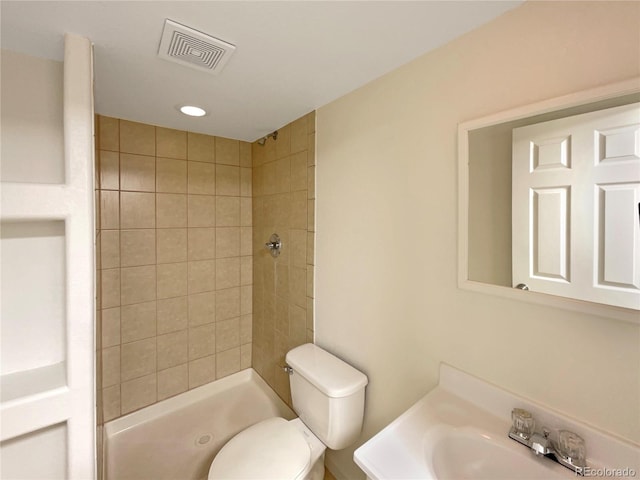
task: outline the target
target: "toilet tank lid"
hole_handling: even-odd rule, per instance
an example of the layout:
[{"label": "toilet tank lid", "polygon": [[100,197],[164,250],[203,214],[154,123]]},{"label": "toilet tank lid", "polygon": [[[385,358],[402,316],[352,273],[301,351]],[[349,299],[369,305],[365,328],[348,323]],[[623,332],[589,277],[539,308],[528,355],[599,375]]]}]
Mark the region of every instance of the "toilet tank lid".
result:
[{"label": "toilet tank lid", "polygon": [[295,348],[288,352],[286,356],[286,362],[293,370],[301,375],[327,396],[336,398],[350,395],[365,387],[368,382],[366,375],[328,352],[313,344],[309,343]]}]

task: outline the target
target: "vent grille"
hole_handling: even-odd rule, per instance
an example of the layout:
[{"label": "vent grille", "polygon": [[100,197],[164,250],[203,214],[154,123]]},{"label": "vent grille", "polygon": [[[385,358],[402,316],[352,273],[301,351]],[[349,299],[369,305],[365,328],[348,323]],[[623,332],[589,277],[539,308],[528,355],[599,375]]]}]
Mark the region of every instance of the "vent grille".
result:
[{"label": "vent grille", "polygon": [[216,74],[220,72],[235,49],[233,45],[168,19],[166,19],[158,54],[161,58],[195,68],[209,73]]}]

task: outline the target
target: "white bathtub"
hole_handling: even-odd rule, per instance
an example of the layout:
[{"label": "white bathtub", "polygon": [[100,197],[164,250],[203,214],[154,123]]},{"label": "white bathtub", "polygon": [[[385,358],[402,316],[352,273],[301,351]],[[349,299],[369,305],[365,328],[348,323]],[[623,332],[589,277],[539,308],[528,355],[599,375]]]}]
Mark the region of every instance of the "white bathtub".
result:
[{"label": "white bathtub", "polygon": [[251,425],[269,417],[280,416],[289,419],[295,418],[295,414],[272,390],[253,369],[248,369],[168,399],[107,423],[104,427],[104,480],[195,480],[206,479],[211,462],[223,445],[236,434]]}]

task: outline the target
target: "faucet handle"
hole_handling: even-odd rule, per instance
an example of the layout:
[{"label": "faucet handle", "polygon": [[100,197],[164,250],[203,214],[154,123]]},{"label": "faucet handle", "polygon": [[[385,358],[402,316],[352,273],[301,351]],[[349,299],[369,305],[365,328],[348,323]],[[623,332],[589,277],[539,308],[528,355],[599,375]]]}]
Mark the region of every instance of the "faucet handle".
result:
[{"label": "faucet handle", "polygon": [[586,449],[584,440],[578,435],[573,432],[566,430],[560,430],[558,433],[558,438],[556,448],[556,450],[562,459],[574,466],[579,467],[584,467],[586,464],[585,460],[586,456]]},{"label": "faucet handle", "polygon": [[529,411],[519,408],[514,408],[511,414],[514,433],[524,439],[528,440],[534,432],[535,421],[532,415]]}]

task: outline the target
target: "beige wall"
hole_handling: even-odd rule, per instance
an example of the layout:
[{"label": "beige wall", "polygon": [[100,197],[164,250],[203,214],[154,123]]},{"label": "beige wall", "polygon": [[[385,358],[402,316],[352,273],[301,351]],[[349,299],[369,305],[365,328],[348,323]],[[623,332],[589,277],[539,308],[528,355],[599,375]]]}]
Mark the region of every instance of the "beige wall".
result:
[{"label": "beige wall", "polygon": [[[317,141],[316,336],[317,343],[345,359],[369,375],[364,431],[361,440],[366,440],[437,384],[439,362],[446,362],[628,440],[640,443],[640,327],[610,319],[463,291],[456,287],[457,257],[457,125],[461,122],[537,101],[640,75],[639,2],[528,2],[504,16],[322,108],[317,111]],[[360,473],[352,462],[353,448],[328,454],[328,464],[337,477],[356,478]]]},{"label": "beige wall", "polygon": [[[3,182],[52,183],[64,183],[65,179],[63,133],[63,62],[36,57],[1,49],[1,117],[2,131],[0,175]],[[30,135],[35,132],[39,141],[33,141]]]},{"label": "beige wall", "polygon": [[[276,141],[270,137],[263,146],[256,143],[252,144],[254,199],[253,210],[254,234],[253,365],[256,370],[284,400],[290,403],[289,377],[282,369],[287,351],[294,347],[313,340],[313,303],[315,168],[315,113],[313,112],[279,129]],[[274,259],[264,247],[273,232],[281,237],[283,245],[280,256]]]},{"label": "beige wall", "polygon": [[251,146],[245,142],[191,133],[99,116],[96,125],[98,158],[96,185],[99,189],[97,225],[97,264],[99,285],[98,312],[98,354],[99,422],[106,421],[251,366],[252,292],[252,201]]}]

